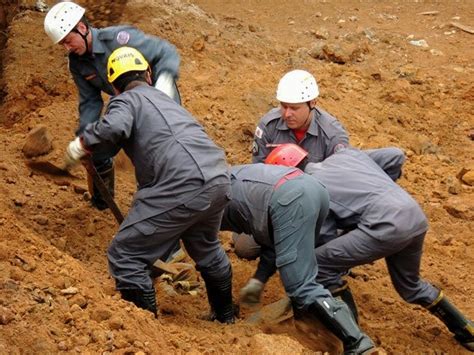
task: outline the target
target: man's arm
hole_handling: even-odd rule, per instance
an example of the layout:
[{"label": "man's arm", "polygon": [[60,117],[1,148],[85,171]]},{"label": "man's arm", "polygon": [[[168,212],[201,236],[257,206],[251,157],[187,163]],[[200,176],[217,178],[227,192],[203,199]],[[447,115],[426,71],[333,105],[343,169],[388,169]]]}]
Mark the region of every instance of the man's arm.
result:
[{"label": "man's arm", "polygon": [[395,147],[387,147],[389,148],[371,149],[362,151],[365,153],[380,166],[391,179],[395,181],[402,175],[402,171],[403,165],[406,159],[404,152],[400,149]]},{"label": "man's arm", "polygon": [[71,70],[72,75],[78,91],[79,99],[79,103],[78,107],[79,111],[79,126],[75,134],[78,135],[82,133],[87,124],[95,122],[99,120],[103,106],[103,102],[100,89],[97,88],[92,85],[81,75]]},{"label": "man's arm", "polygon": [[120,149],[122,141],[128,139],[131,135],[134,119],[134,111],[129,102],[124,101],[117,97],[109,103],[106,113],[101,120],[86,126],[82,134],[82,141],[85,149],[95,153],[102,153],[111,156],[115,155]]},{"label": "man's arm", "polygon": [[152,70],[153,83],[155,83],[160,75],[164,72],[170,73],[175,81],[179,76],[179,72],[180,58],[175,46],[174,46],[167,41],[152,35],[148,35],[137,29],[130,29],[131,36],[127,46],[133,47],[140,51],[147,60]]}]

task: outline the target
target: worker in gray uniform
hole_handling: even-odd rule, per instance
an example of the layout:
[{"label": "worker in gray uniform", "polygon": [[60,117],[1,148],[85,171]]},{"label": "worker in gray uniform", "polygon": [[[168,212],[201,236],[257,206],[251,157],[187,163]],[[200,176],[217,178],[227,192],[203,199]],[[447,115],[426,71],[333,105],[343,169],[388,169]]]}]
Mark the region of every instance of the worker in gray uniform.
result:
[{"label": "worker in gray uniform", "polygon": [[273,148],[280,144],[287,143],[295,143],[309,152],[308,161],[313,162],[320,162],[341,148],[349,145],[348,135],[341,123],[334,117],[316,106],[316,100],[319,95],[319,88],[313,75],[303,70],[292,70],[284,75],[279,82],[275,98],[280,102],[280,107],[271,110],[261,118],[254,133],[253,154],[252,163],[263,162]]},{"label": "worker in gray uniform", "polygon": [[[356,308],[346,282],[341,278],[350,268],[384,258],[393,284],[396,290],[405,301],[423,306],[443,321],[459,342],[470,351],[474,351],[474,323],[463,315],[446,297],[442,291],[420,277],[420,266],[424,240],[428,227],[427,219],[417,202],[404,190],[390,179],[374,161],[361,151],[354,149],[342,149],[321,163],[307,163],[305,172],[315,177],[327,187],[330,197],[330,211],[321,230],[321,239],[326,242],[314,249],[319,268],[316,280],[332,291],[346,291],[341,296],[348,304],[352,303],[352,310],[357,318]],[[290,162],[291,166],[299,164],[300,160],[293,155],[292,161],[280,155],[280,164]],[[339,237],[337,229],[348,231]]]},{"label": "worker in gray uniform", "polygon": [[156,315],[157,311],[153,281],[151,277],[152,265],[158,259],[165,260],[180,239],[205,281],[209,301],[214,318],[221,322],[232,323],[234,319],[231,287],[232,275],[231,266],[218,238],[219,227],[224,208],[231,196],[229,176],[224,152],[213,143],[199,123],[183,108],[162,92],[153,88],[148,64],[145,59],[135,48],[121,47],[113,52],[108,61],[108,79],[112,84],[117,95],[110,100],[105,114],[100,121],[87,125],[82,133],[68,145],[65,157],[67,165],[75,164],[86,154],[104,151],[117,151],[122,147],[134,165],[138,189],[129,212],[108,248],[109,269],[123,298],[134,303],[139,307],[149,310]]},{"label": "worker in gray uniform", "polygon": [[[45,32],[55,44],[61,44],[69,53],[69,68],[79,93],[79,126],[75,135],[81,134],[87,124],[95,122],[99,120],[104,104],[102,97],[102,92],[114,96],[113,88],[107,79],[107,59],[114,50],[125,45],[139,50],[147,60],[150,65],[153,85],[180,103],[180,98],[175,81],[178,77],[180,59],[175,47],[166,41],[154,36],[148,35],[131,26],[116,26],[99,29],[90,26],[85,16],[85,9],[73,2],[63,1],[54,5],[46,15],[44,23]],[[93,155],[94,165],[113,196],[114,193],[114,168],[110,153],[104,151]],[[88,176],[89,185],[92,196],[92,204],[100,210],[108,207],[96,186],[92,184],[92,179]]]},{"label": "worker in gray uniform", "polygon": [[[333,116],[316,106],[319,93],[319,88],[315,78],[309,72],[302,70],[292,70],[284,75],[279,82],[276,93],[276,98],[280,103],[280,107],[271,110],[261,118],[254,133],[253,154],[252,163],[264,162],[271,151],[281,144],[292,143],[300,146],[308,153],[305,162],[319,163],[333,154],[339,149],[350,146],[348,134],[342,124]],[[363,150],[373,159],[382,166],[384,170],[392,179],[396,180],[401,172],[399,166],[405,161],[404,153],[398,148],[391,147],[385,148]]]},{"label": "worker in gray uniform", "polygon": [[314,253],[315,237],[327,213],[328,207],[328,196],[325,188],[315,179],[305,174],[300,169],[262,164],[251,164],[231,167],[232,199],[226,207],[221,224],[221,230],[252,234],[262,249],[260,264],[266,264],[278,270],[285,290],[292,303],[295,317],[310,316],[315,317],[324,323],[343,343],[345,353],[360,354],[374,347],[373,342],[359,328],[346,304],[342,301],[333,299],[329,291],[316,282],[317,266]]}]

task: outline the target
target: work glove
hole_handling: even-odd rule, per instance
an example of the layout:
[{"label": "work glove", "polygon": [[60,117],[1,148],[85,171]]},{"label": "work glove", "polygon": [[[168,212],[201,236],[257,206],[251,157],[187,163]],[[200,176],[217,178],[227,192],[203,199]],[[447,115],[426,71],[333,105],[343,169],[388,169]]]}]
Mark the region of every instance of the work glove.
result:
[{"label": "work glove", "polygon": [[175,93],[174,84],[174,79],[171,73],[164,71],[159,75],[155,84],[155,88],[163,92],[168,96],[171,98],[174,98],[174,91]]},{"label": "work glove", "polygon": [[70,142],[66,150],[64,158],[64,164],[66,169],[72,168],[74,166],[78,164],[81,158],[85,156],[87,152],[84,148],[81,142],[80,137],[76,137],[73,141]]},{"label": "work glove", "polygon": [[240,302],[249,305],[257,305],[260,301],[261,294],[265,284],[255,278],[251,278],[247,283],[240,291]]}]

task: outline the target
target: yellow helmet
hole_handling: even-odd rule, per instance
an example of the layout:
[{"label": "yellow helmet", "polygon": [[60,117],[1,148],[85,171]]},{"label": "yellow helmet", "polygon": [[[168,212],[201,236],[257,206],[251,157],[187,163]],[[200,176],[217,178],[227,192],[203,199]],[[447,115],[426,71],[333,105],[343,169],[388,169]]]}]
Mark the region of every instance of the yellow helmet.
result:
[{"label": "yellow helmet", "polygon": [[108,59],[107,69],[108,79],[109,82],[112,83],[120,76],[125,73],[133,71],[146,71],[150,65],[139,51],[134,48],[128,47],[120,47],[112,52]]}]

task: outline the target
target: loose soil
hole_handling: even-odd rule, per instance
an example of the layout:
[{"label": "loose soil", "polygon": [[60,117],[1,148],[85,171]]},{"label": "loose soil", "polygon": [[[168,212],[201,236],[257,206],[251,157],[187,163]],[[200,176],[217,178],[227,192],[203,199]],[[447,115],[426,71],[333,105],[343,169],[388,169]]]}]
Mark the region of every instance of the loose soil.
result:
[{"label": "loose soil", "polygon": [[[472,319],[474,315],[473,231],[474,209],[473,165],[474,97],[474,35],[451,25],[453,21],[474,27],[474,3],[470,1],[322,1],[312,0],[291,2],[283,1],[152,0],[114,1],[82,1],[94,26],[128,23],[175,44],[181,56],[180,88],[184,105],[201,122],[210,136],[225,149],[230,164],[250,162],[252,137],[257,121],[269,108],[277,105],[274,95],[278,79],[291,68],[307,69],[317,77],[321,93],[318,104],[339,119],[349,131],[352,144],[361,148],[399,146],[408,156],[400,184],[419,201],[430,221],[421,273],[440,288]],[[3,67],[0,118],[0,354],[98,353],[113,354],[204,353],[305,353],[328,350],[328,346],[288,324],[265,326],[246,322],[253,310],[243,309],[241,319],[230,327],[202,320],[208,306],[203,286],[196,297],[186,293],[174,295],[157,281],[157,297],[161,314],[158,319],[120,298],[107,271],[106,248],[118,227],[110,211],[99,212],[88,205],[84,169],[76,168],[71,176],[50,176],[30,169],[22,150],[29,132],[43,124],[52,137],[52,150],[40,159],[60,165],[65,146],[73,138],[77,122],[77,93],[67,68],[67,57],[61,46],[52,46],[43,31],[44,14],[35,10],[33,1],[2,1],[0,11],[0,42]],[[392,288],[383,260],[354,270],[349,281],[358,304],[362,328],[390,353],[468,353],[453,340],[444,325],[419,306],[405,304]],[[116,203],[127,212],[135,189],[133,168],[122,154],[117,159]],[[222,242],[231,259],[234,272],[234,297],[252,274],[257,263],[239,260],[233,252],[229,233],[221,233]],[[279,300],[285,294],[277,277],[273,278],[264,290],[263,305]]]}]

